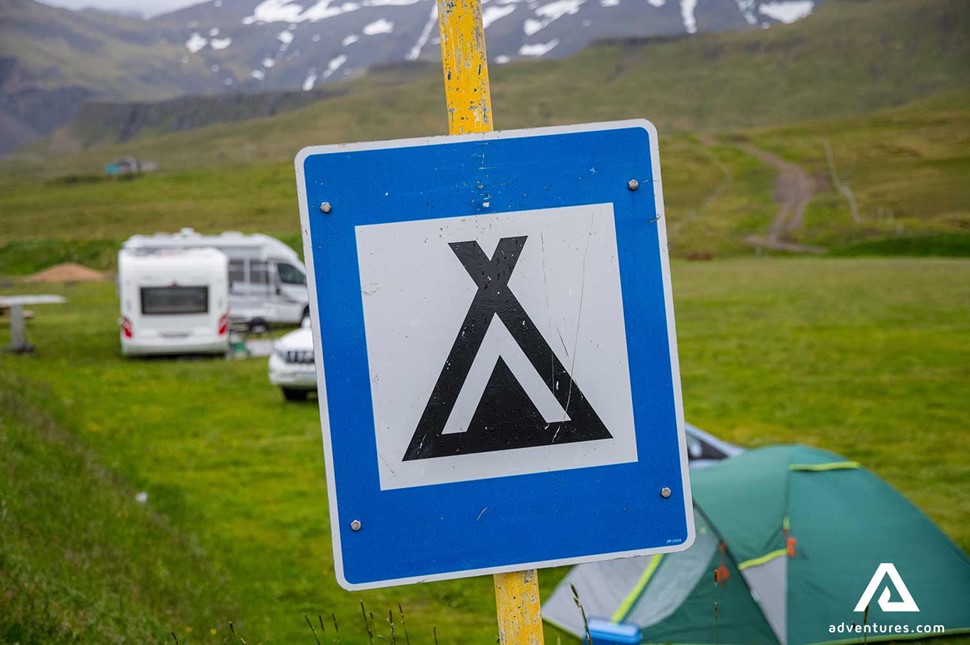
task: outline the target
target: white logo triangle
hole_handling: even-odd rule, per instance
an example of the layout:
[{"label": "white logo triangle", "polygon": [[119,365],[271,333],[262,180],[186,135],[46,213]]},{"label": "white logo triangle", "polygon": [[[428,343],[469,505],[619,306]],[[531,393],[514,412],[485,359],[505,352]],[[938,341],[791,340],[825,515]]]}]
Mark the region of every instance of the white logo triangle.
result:
[{"label": "white logo triangle", "polygon": [[877,568],[865,590],[859,600],[854,610],[856,612],[863,612],[870,604],[872,599],[884,578],[888,576],[901,599],[896,601],[890,600],[890,590],[888,586],[884,589],[878,600],[878,605],[883,612],[916,612],[920,611],[913,597],[906,586],[893,563],[881,563]]}]

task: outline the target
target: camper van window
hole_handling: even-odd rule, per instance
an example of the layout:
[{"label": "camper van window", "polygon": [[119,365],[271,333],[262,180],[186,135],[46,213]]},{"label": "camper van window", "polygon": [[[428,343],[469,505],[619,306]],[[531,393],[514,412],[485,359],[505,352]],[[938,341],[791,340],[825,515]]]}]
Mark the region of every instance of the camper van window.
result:
[{"label": "camper van window", "polygon": [[245,267],[243,259],[233,259],[229,261],[228,270],[229,279],[231,284],[241,283],[245,282]]},{"label": "camper van window", "polygon": [[168,315],[201,314],[208,313],[209,305],[208,286],[202,286],[186,287],[176,286],[170,287],[150,287],[140,288],[142,312],[145,315]]},{"label": "camper van window", "polygon": [[254,284],[268,284],[269,282],[268,263],[264,261],[250,261],[250,282]]},{"label": "camper van window", "polygon": [[281,282],[285,284],[296,285],[306,285],[306,280],[305,275],[298,269],[292,265],[281,263],[277,263],[277,270]]}]

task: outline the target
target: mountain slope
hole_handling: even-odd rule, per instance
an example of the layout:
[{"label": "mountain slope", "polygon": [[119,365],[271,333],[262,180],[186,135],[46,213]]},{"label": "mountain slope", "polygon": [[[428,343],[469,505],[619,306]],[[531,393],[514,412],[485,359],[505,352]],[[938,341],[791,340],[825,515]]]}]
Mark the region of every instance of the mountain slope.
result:
[{"label": "mountain slope", "polygon": [[[970,46],[964,36],[970,26],[970,4],[957,0],[855,2],[848,0],[830,0],[814,15],[793,25],[741,33],[711,34],[665,42],[635,41],[601,44],[565,60],[515,63],[492,68],[493,107],[499,129],[637,117],[651,118],[664,133],[673,130],[721,130],[787,123],[809,118],[858,114],[905,103],[937,92],[970,87]],[[103,150],[86,163],[78,159],[49,162],[48,172],[85,163],[96,170],[108,156],[133,153],[157,159],[169,167],[198,167],[217,159],[236,163],[289,158],[303,145],[444,133],[445,125],[443,93],[439,67],[431,66],[380,70],[360,79],[328,87],[343,94],[273,118],[211,127],[197,133],[176,134]],[[125,138],[101,119],[79,121],[58,136],[58,141],[114,143]],[[169,126],[177,124],[183,114],[176,111],[161,120]],[[161,134],[165,124],[150,130]]]},{"label": "mountain slope", "polygon": [[173,36],[156,27],[147,28],[143,21],[92,11],[73,11],[51,7],[29,0],[5,0],[0,6],[0,156],[46,133],[68,121],[84,101],[97,97],[158,99],[207,89],[208,71],[203,69],[201,61],[180,64],[181,48],[169,40]]},{"label": "mountain slope", "polygon": [[[250,89],[305,89],[378,66],[438,56],[435,0],[365,0],[338,2],[331,0],[212,0],[146,21],[95,11],[73,11],[47,6],[31,0],[6,0],[0,7],[0,58],[14,61],[19,74],[3,84],[3,91],[14,91],[24,84],[46,88],[82,86],[99,95],[116,99],[154,100],[178,95]],[[483,12],[489,39],[489,56],[498,63],[519,58],[562,57],[576,53],[594,41],[609,38],[673,36],[698,32],[736,30],[790,22],[813,12],[814,0],[554,0],[543,4],[534,0],[483,0]]]},{"label": "mountain slope", "polygon": [[[240,2],[210,1],[153,19],[151,23],[173,31],[180,30],[190,59],[202,59],[226,85],[248,88],[275,89],[301,87],[307,89],[324,81],[347,77],[376,65],[439,57],[435,0],[378,0],[301,2],[293,0],[251,0]],[[501,63],[517,59],[568,56],[603,38],[652,37],[683,35],[697,32],[738,30],[790,21],[812,12],[813,0],[786,0],[779,2],[720,0],[553,0],[483,0],[483,18],[487,29],[489,59]]]},{"label": "mountain slope", "polygon": [[[362,74],[373,67],[439,58],[435,0],[213,0],[147,21],[94,11],[69,11],[26,0],[5,0],[0,6],[0,155],[66,122],[83,101],[92,98],[112,100],[149,101],[196,94],[313,89],[321,84]],[[498,64],[518,59],[566,57],[603,38],[678,36],[697,32],[748,29],[796,20],[812,12],[815,0],[483,0],[489,56]],[[49,118],[32,118],[38,109]]]},{"label": "mountain slope", "polygon": [[144,21],[95,11],[74,11],[47,6],[31,0],[5,0],[0,7],[0,54],[12,67],[0,84],[4,94],[28,89],[51,89],[76,86],[85,88],[94,94],[119,98],[157,99],[206,89],[201,63],[181,65],[179,61],[183,51],[177,32],[147,25]]}]

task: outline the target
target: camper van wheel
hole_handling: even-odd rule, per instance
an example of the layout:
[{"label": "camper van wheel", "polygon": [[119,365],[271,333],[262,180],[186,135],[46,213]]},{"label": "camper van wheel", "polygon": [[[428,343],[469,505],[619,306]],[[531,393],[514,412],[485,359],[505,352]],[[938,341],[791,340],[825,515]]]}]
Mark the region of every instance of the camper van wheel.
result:
[{"label": "camper van wheel", "polygon": [[310,316],[310,312],[309,307],[305,307],[302,314],[301,319],[301,326],[308,320]]},{"label": "camper van wheel", "polygon": [[253,319],[249,325],[249,329],[250,333],[258,334],[262,334],[267,332],[269,328],[267,323],[261,319]]},{"label": "camper van wheel", "polygon": [[282,390],[284,397],[287,401],[304,401],[307,399],[308,391],[302,389],[282,388]]}]

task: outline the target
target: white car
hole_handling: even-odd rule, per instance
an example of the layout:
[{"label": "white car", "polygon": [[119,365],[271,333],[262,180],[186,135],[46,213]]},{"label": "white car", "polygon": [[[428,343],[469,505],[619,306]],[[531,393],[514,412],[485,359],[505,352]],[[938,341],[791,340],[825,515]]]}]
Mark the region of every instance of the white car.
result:
[{"label": "white car", "polygon": [[316,373],[315,369],[312,333],[308,317],[299,329],[280,337],[274,344],[268,363],[269,379],[272,384],[281,388],[284,396],[289,401],[299,401],[306,400],[308,393],[316,391]]}]

